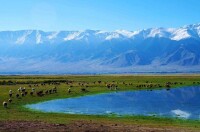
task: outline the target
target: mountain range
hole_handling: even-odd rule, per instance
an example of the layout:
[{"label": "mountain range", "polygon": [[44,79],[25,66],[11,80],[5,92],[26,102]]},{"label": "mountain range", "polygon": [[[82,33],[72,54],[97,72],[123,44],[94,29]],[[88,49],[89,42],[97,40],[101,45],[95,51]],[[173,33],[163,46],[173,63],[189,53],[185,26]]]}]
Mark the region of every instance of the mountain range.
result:
[{"label": "mountain range", "polygon": [[160,72],[200,72],[200,24],[191,24],[193,25],[188,25],[178,28],[152,28],[136,31],[118,30],[110,32],[98,30],[71,31],[46,32],[38,30],[1,31],[0,32],[0,74],[15,73],[58,74],[104,73],[115,73]]}]

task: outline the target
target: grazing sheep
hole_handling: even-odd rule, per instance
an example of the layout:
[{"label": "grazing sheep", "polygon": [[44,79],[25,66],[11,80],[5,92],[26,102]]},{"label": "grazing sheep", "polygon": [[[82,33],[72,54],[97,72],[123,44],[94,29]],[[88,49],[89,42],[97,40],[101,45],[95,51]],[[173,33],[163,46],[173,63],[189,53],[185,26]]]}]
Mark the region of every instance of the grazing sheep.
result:
[{"label": "grazing sheep", "polygon": [[45,92],[46,96],[49,92],[47,89]]},{"label": "grazing sheep", "polygon": [[87,92],[88,91],[84,88],[81,88],[82,93],[83,92]]},{"label": "grazing sheep", "polygon": [[12,101],[12,99],[8,99],[8,102],[11,103]]},{"label": "grazing sheep", "polygon": [[7,108],[7,104],[8,105],[6,101],[3,102],[3,107],[6,108]]},{"label": "grazing sheep", "polygon": [[12,90],[9,90],[9,96],[12,97]]},{"label": "grazing sheep", "polygon": [[71,93],[71,89],[69,87],[68,92],[69,93]]},{"label": "grazing sheep", "polygon": [[24,91],[24,95],[27,95],[28,94],[27,90],[25,93]]},{"label": "grazing sheep", "polygon": [[49,91],[49,94],[53,93],[52,92],[51,88]]},{"label": "grazing sheep", "polygon": [[169,83],[166,83],[165,87],[170,88],[171,87]]},{"label": "grazing sheep", "polygon": [[32,92],[35,92],[35,88],[32,88]]},{"label": "grazing sheep", "polygon": [[54,94],[55,93],[57,93],[57,88],[55,86],[53,89]]},{"label": "grazing sheep", "polygon": [[21,86],[18,90],[18,92],[21,92],[22,90]]},{"label": "grazing sheep", "polygon": [[33,96],[33,92],[31,90],[30,95]]},{"label": "grazing sheep", "polygon": [[19,94],[16,94],[16,97],[19,98]]},{"label": "grazing sheep", "polygon": [[24,97],[26,95],[23,93],[21,93],[21,96]]},{"label": "grazing sheep", "polygon": [[108,84],[106,85],[109,90],[111,86],[112,85]]},{"label": "grazing sheep", "polygon": [[102,81],[100,80],[98,81],[99,85]]},{"label": "grazing sheep", "polygon": [[115,89],[116,90],[118,90],[118,86],[116,84]]},{"label": "grazing sheep", "polygon": [[41,96],[45,95],[43,94],[43,90],[42,90],[38,92],[37,91],[37,95],[41,97]]},{"label": "grazing sheep", "polygon": [[25,86],[24,89],[23,87],[21,91],[23,92],[27,91],[26,90]]}]

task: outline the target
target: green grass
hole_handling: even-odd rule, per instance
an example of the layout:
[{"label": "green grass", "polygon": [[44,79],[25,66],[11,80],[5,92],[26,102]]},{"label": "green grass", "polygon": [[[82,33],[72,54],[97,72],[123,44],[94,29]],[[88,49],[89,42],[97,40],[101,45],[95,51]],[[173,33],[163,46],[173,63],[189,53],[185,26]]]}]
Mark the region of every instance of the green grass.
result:
[{"label": "green grass", "polygon": [[[186,120],[167,118],[156,117],[134,116],[126,116],[120,117],[114,116],[80,115],[76,115],[53,113],[46,113],[35,111],[33,111],[23,107],[24,105],[49,100],[63,98],[67,98],[87,95],[90,94],[96,94],[98,93],[113,92],[107,88],[105,83],[113,83],[118,85],[120,91],[131,90],[157,89],[159,87],[146,88],[148,87],[140,88],[135,87],[141,84],[147,84],[147,82],[154,84],[160,84],[164,89],[166,82],[178,82],[178,85],[170,85],[174,88],[182,86],[189,86],[193,85],[193,82],[200,82],[200,75],[161,75],[163,76],[155,75],[141,75],[137,76],[127,75],[108,75],[90,76],[79,75],[75,76],[0,76],[0,102],[6,101],[9,99],[8,92],[11,89],[16,94],[19,87],[26,87],[29,93],[32,89],[27,85],[39,84],[39,87],[35,87],[36,91],[50,89],[56,85],[49,85],[41,86],[40,84],[48,81],[61,82],[57,87],[58,92],[54,94],[46,95],[42,97],[34,96],[27,95],[26,97],[22,97],[21,99],[17,99],[14,94],[12,98],[13,101],[10,105],[8,102],[8,108],[0,107],[0,120],[20,120],[35,121],[35,120],[48,122],[53,123],[68,123],[72,121],[79,120],[85,120],[89,121],[91,120],[99,122],[110,123],[140,124],[160,126],[170,126],[200,128],[200,122],[193,120]],[[89,92],[84,93],[80,90],[85,86],[80,86],[79,83],[83,83],[89,87],[85,87]],[[74,86],[71,89],[72,93],[68,95],[67,91],[70,86]],[[73,84],[67,84],[63,81],[73,81]],[[130,85],[126,85],[122,83],[124,82],[127,84],[132,84]],[[101,83],[97,83],[97,81],[101,81]]]}]

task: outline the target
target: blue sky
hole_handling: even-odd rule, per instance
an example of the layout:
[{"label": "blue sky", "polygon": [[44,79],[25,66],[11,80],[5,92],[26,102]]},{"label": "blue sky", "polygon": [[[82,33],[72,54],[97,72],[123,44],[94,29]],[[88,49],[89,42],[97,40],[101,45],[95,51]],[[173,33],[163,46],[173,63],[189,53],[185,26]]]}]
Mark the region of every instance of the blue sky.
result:
[{"label": "blue sky", "polygon": [[33,29],[37,29],[46,31],[65,30],[83,30],[87,29],[104,30],[111,31],[119,29],[135,30],[153,27],[178,27],[189,24],[194,24],[200,22],[200,0],[0,0],[0,30],[12,30]]}]

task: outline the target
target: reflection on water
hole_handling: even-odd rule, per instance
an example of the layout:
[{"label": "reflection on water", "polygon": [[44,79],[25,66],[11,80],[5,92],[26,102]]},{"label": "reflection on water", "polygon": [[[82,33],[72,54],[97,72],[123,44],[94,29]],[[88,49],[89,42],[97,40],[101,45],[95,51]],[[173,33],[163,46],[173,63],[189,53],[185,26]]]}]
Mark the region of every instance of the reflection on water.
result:
[{"label": "reflection on water", "polygon": [[137,115],[156,116],[175,117],[193,119],[200,119],[200,87],[184,87],[182,88],[172,89],[168,91],[164,89],[163,90],[143,91],[116,92],[104,94],[85,96],[83,97],[73,98],[54,100],[36,104],[28,105],[25,106],[29,108],[46,112],[57,112],[73,114],[92,114],[99,115],[106,114],[129,115]]}]

